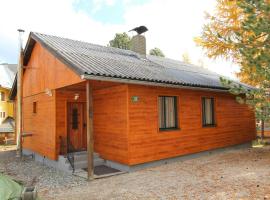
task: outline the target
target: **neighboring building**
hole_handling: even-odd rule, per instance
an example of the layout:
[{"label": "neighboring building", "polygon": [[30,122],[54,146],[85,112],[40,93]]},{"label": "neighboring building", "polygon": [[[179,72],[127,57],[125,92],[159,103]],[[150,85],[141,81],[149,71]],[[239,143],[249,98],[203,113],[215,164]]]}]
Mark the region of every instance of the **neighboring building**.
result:
[{"label": "neighboring building", "polygon": [[[236,103],[234,96],[220,83],[218,74],[211,72],[206,69],[171,59],[145,55],[145,40],[133,40],[141,43],[137,45],[141,54],[132,51],[106,47],[59,37],[36,33],[31,33],[24,51],[23,95],[22,108],[23,116],[22,120],[23,132],[23,144],[24,153],[34,153],[36,159],[61,167],[58,163],[65,157],[74,156],[74,152],[81,152],[87,150],[86,130],[91,129],[88,125],[86,103],[93,104],[89,111],[91,120],[93,110],[93,126],[95,159],[98,154],[102,159],[106,160],[106,164],[121,169],[131,170],[133,166],[144,163],[240,144],[252,141],[256,135],[255,118],[253,112],[248,106]],[[87,160],[85,156],[79,160],[80,164],[72,163],[74,168],[87,168],[82,162]],[[16,89],[12,88],[14,92],[10,97],[15,98]],[[145,37],[140,34],[133,37]],[[86,85],[91,85],[88,91]]]},{"label": "neighboring building", "polygon": [[[9,100],[10,89],[11,89],[14,79],[16,72],[17,65],[15,64],[0,64],[0,137],[4,138],[3,134],[4,135],[8,133],[2,132],[2,131],[6,129],[1,129],[1,126],[4,120],[8,119],[8,121],[13,120],[14,114],[14,106],[13,102]],[[14,128],[13,130],[9,129],[9,133],[6,138],[14,137]]]},{"label": "neighboring building", "polygon": [[13,108],[14,110],[13,103],[14,102],[9,101],[9,93],[13,83],[16,71],[16,69],[17,65],[13,64],[0,64],[0,124],[4,119],[8,117],[8,116],[13,117],[14,113]]},{"label": "neighboring building", "polygon": [[15,123],[13,118],[11,117],[7,117],[2,123],[1,125],[0,123],[0,144],[14,144],[15,142],[15,137],[14,139],[15,133],[14,135],[15,129]]}]

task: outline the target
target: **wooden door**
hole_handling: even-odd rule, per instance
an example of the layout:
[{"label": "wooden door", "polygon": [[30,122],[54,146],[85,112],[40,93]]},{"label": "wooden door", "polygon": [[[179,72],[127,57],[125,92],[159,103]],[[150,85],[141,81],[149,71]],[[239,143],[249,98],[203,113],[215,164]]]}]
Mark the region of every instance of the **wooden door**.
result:
[{"label": "wooden door", "polygon": [[67,140],[68,146],[68,152],[70,152],[83,151],[87,149],[87,145],[86,122],[86,107],[85,103],[77,102],[71,102],[67,104],[68,108],[68,120],[67,118],[68,124],[68,138],[67,136],[68,142]]}]

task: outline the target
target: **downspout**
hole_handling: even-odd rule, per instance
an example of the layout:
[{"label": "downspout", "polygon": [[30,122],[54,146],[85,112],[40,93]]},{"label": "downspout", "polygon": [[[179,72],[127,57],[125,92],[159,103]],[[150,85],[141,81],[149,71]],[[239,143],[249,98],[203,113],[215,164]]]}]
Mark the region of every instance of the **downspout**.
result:
[{"label": "downspout", "polygon": [[19,52],[17,70],[17,100],[16,119],[16,131],[17,139],[16,137],[17,147],[17,157],[22,157],[22,85],[23,67],[23,54],[22,39],[22,35],[24,32],[24,30],[20,29],[18,29],[19,35]]}]

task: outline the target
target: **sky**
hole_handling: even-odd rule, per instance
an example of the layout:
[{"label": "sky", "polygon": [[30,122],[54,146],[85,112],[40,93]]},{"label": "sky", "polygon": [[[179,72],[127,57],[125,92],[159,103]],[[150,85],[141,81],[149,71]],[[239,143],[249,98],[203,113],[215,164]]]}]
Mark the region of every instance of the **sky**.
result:
[{"label": "sky", "polygon": [[113,38],[115,33],[128,32],[131,37],[133,33],[127,31],[133,28],[144,24],[149,30],[145,35],[147,40],[147,50],[157,47],[163,51],[166,57],[181,60],[184,53],[187,53],[191,59],[192,63],[197,64],[202,60],[205,67],[220,74],[234,78],[234,73],[239,68],[227,61],[221,60],[211,60],[206,57],[202,49],[194,44],[194,37],[199,36],[202,31],[203,24],[205,23],[205,12],[213,13],[216,4],[216,0],[145,0],[22,0],[0,0],[0,63],[17,63],[18,51],[18,28],[26,30],[22,39],[26,43],[30,30],[31,31],[55,35],[102,45],[107,45],[109,41]]}]

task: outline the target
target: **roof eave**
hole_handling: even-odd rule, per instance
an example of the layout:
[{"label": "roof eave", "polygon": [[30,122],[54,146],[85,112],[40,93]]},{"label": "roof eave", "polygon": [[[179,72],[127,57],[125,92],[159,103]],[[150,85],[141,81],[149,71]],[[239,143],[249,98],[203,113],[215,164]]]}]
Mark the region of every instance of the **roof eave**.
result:
[{"label": "roof eave", "polygon": [[185,89],[200,90],[209,91],[224,92],[228,92],[228,90],[229,89],[220,87],[221,88],[216,87],[202,86],[195,86],[197,85],[191,86],[187,85],[175,84],[163,83],[151,81],[140,80],[128,79],[112,77],[98,76],[86,74],[81,75],[81,78],[87,80],[95,80],[104,81],[115,82],[131,84],[143,85],[154,86],[166,87],[173,88],[180,88]]}]

